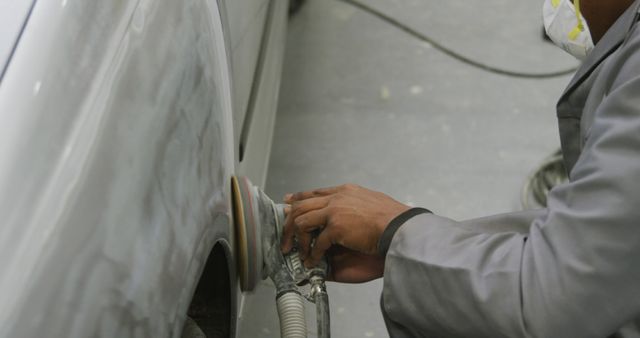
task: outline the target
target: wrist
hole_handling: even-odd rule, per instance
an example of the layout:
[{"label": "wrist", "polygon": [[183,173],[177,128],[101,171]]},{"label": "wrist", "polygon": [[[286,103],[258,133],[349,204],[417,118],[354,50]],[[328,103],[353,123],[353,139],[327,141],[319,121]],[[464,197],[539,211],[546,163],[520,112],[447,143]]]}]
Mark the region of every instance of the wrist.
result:
[{"label": "wrist", "polygon": [[378,234],[382,235],[391,222],[400,215],[401,215],[411,209],[411,207],[400,203],[397,203],[391,210],[387,210],[383,216],[379,218],[379,222],[377,225]]},{"label": "wrist", "polygon": [[424,208],[408,208],[403,212],[398,215],[389,222],[385,227],[378,241],[377,247],[377,251],[378,255],[385,258],[391,244],[392,239],[395,234],[400,228],[405,223],[412,218],[418,215],[422,214],[433,213],[429,210]]}]

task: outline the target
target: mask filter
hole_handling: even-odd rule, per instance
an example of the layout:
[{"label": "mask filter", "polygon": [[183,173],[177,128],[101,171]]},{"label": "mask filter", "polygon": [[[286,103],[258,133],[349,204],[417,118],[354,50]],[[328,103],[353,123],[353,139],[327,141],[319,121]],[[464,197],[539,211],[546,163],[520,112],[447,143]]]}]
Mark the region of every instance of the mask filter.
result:
[{"label": "mask filter", "polygon": [[547,33],[553,42],[567,52],[580,60],[584,60],[593,49],[594,45],[587,23],[580,11],[580,0],[574,0],[574,4],[569,0],[545,0],[543,11],[544,25]]}]

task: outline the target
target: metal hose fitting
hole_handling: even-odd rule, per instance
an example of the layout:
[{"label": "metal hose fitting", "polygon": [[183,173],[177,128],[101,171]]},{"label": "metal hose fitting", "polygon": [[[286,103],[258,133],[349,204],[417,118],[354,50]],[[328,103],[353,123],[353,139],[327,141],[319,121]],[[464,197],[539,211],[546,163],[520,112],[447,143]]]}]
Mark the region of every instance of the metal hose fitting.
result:
[{"label": "metal hose fitting", "polygon": [[330,318],[329,301],[324,279],[322,276],[314,276],[310,278],[311,288],[310,297],[316,305],[317,329],[317,337],[322,338],[330,338]]}]

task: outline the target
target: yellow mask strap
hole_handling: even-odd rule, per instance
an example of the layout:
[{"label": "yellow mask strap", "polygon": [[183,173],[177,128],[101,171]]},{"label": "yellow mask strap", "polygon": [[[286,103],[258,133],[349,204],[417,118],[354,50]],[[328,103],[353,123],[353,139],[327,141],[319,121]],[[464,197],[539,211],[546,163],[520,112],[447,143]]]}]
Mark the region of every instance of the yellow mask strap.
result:
[{"label": "yellow mask strap", "polygon": [[585,31],[584,21],[581,13],[580,6],[580,0],[574,0],[574,6],[576,11],[576,15],[578,22],[577,26],[570,32],[568,36],[570,40],[574,41],[578,38],[581,33]]}]

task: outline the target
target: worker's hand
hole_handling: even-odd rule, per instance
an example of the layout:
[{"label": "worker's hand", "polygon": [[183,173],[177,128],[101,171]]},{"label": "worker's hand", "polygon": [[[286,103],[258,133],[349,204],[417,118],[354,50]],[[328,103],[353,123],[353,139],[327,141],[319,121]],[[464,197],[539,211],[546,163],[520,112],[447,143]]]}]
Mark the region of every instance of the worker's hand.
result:
[{"label": "worker's hand", "polygon": [[[327,188],[285,195],[285,202],[292,205],[288,213],[283,235],[282,250],[286,253],[290,251],[293,245],[294,237],[297,237],[301,257],[305,262],[305,266],[315,266],[327,250],[333,245],[339,245],[350,250],[367,255],[376,255],[378,242],[382,234],[390,221],[410,207],[396,201],[383,193],[372,191],[352,184],[348,184],[337,187]],[[311,251],[312,232],[320,230],[320,232]]]},{"label": "worker's hand", "polygon": [[330,268],[327,280],[342,283],[364,283],[382,277],[384,272],[385,258],[375,255],[367,255],[336,245],[329,249],[326,253]]}]

